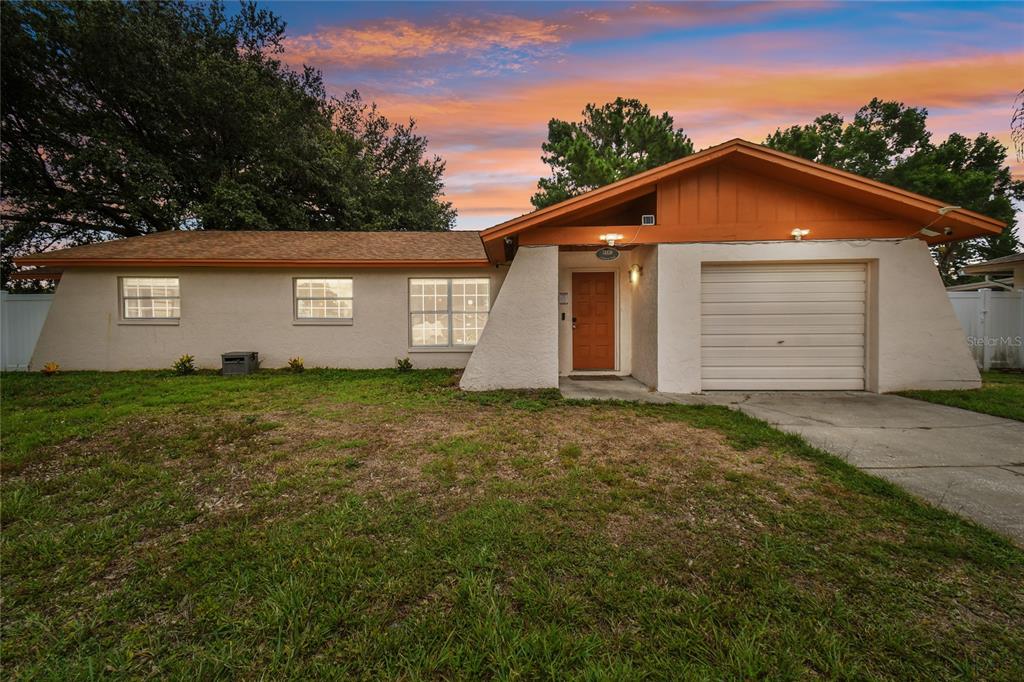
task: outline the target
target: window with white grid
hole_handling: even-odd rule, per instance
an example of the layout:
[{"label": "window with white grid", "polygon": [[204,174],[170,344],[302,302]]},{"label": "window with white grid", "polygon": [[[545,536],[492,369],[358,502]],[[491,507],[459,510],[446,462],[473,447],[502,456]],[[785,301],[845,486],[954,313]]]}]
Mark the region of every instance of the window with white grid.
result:
[{"label": "window with white grid", "polygon": [[175,277],[121,277],[121,294],[122,316],[124,320],[144,320],[148,319],[175,320],[180,318],[180,294],[179,279]]},{"label": "window with white grid", "polygon": [[353,317],[353,280],[349,278],[296,278],[295,283],[295,318],[301,320],[351,321]]},{"label": "window with white grid", "polygon": [[431,278],[427,279],[411,279],[409,293],[410,329],[410,339],[412,347],[447,347],[476,345],[488,318],[490,301],[489,290],[489,280],[485,278]]}]

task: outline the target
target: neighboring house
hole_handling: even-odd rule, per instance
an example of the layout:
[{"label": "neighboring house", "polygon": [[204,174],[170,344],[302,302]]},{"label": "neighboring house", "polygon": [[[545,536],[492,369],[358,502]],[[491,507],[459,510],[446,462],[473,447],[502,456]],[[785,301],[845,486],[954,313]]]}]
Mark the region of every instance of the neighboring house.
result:
[{"label": "neighboring house", "polygon": [[914,388],[967,388],[979,386],[979,376],[926,245],[999,233],[1003,223],[963,209],[938,211],[944,203],[737,139],[480,232],[174,232],[37,254],[17,262],[63,269],[55,300],[33,358],[33,367],[52,360],[67,369],[165,368],[182,353],[194,354],[200,366],[217,366],[222,351],[257,350],[265,366],[280,367],[292,356],[303,356],[308,366],[385,367],[408,355],[418,367],[465,367],[461,385],[469,390],[556,387],[560,375],[583,373],[631,374],[655,390],[683,393],[719,389],[816,389],[890,391]]},{"label": "neighboring house", "polygon": [[[957,287],[950,287],[948,290],[972,290],[994,284],[993,289],[1024,290],[1024,252],[1015,254],[967,266],[962,269],[964,274],[975,275],[984,275],[987,281],[974,283]],[[1005,279],[998,278],[1003,275]]]}]

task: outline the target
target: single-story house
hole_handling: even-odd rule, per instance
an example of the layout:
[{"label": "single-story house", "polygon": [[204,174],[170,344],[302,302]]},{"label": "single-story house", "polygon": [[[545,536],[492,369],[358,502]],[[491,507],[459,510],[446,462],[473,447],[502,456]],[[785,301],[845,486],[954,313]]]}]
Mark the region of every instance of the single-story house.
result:
[{"label": "single-story house", "polygon": [[462,387],[471,390],[556,387],[561,376],[581,373],[631,375],[655,390],[680,393],[725,389],[750,390],[793,389],[891,391],[916,388],[970,388],[979,386],[979,375],[927,247],[933,244],[1000,233],[1003,222],[929,198],[736,139],[480,232],[239,232],[177,231],[35,254],[17,262],[60,272],[60,284],[32,361],[33,368],[52,361],[67,369],[113,370],[168,367],[180,354],[193,354],[199,366],[218,367],[221,352],[257,350],[264,366],[279,367],[299,355],[311,366],[366,368],[393,366],[396,358],[409,356],[417,367],[463,367]]}]

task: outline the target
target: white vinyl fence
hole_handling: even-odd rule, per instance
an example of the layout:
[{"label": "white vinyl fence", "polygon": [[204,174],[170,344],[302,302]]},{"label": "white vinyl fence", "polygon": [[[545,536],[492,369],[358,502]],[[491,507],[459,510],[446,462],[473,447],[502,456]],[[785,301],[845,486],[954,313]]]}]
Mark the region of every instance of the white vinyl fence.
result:
[{"label": "white vinyl fence", "polygon": [[0,351],[2,351],[2,370],[7,371],[22,371],[27,369],[35,346],[41,331],[53,298],[53,294],[10,294],[5,291],[0,291]]},{"label": "white vinyl fence", "polygon": [[997,291],[989,289],[966,292],[947,292],[959,320],[965,332],[968,344],[976,360],[978,367],[984,370],[995,368],[1024,368],[1024,290],[1011,291]]}]

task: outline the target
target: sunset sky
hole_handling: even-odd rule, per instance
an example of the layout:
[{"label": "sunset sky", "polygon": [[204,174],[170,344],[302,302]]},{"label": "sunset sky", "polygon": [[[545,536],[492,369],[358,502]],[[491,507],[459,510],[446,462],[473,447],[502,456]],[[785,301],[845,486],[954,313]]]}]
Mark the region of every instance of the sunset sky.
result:
[{"label": "sunset sky", "polygon": [[581,3],[375,3],[271,2],[266,4],[288,22],[286,61],[321,68],[333,93],[357,88],[394,120],[413,118],[431,143],[431,152],[447,160],[446,193],[459,211],[459,228],[480,229],[527,211],[538,177],[548,174],[539,156],[549,118],[577,119],[586,102],[603,103],[619,96],[640,98],[658,112],[668,111],[701,149],[738,136],[758,143],[775,128],[804,122],[831,110],[848,116],[875,96],[929,108],[931,132],[940,140],[950,132],[995,134],[1009,147],[1009,120],[1015,94],[1024,86],[1024,3],[691,3],[687,4]]}]

